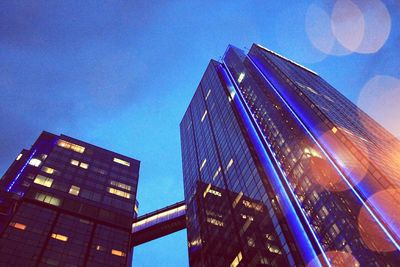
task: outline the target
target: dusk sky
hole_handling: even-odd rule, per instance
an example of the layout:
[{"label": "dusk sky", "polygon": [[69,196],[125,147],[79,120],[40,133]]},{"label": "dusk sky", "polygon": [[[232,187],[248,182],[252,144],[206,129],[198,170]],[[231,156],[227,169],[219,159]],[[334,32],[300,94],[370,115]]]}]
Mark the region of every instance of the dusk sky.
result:
[{"label": "dusk sky", "polygon": [[[364,109],[398,137],[400,137],[400,3],[396,0],[280,1],[36,1],[0,1],[0,85],[1,95],[0,172],[4,172],[22,148],[29,148],[43,130],[59,134],[64,134],[137,159],[141,161],[138,195],[140,215],[184,199],[181,165],[179,123],[210,59],[220,59],[229,43],[246,50],[254,43],[258,43],[317,72],[341,92]],[[182,231],[137,247],[133,258],[134,266],[188,266],[186,232]]]}]

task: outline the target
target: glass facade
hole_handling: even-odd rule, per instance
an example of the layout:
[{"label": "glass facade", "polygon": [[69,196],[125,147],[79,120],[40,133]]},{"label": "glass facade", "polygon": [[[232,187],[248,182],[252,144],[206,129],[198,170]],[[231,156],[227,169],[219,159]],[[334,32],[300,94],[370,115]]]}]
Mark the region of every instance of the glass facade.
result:
[{"label": "glass facade", "polygon": [[44,132],[37,140],[30,150],[23,150],[0,181],[1,191],[1,207],[0,266],[37,266],[128,266],[131,256],[130,235],[132,222],[137,216],[135,209],[136,195],[140,162],[135,160],[63,135],[59,136]]},{"label": "glass facade", "polygon": [[[395,214],[400,198],[397,183],[398,175],[396,162],[390,161],[396,154],[399,141],[313,72],[258,45],[253,45],[248,54],[232,46],[228,48],[221,62],[211,61],[180,124],[187,221],[190,266],[317,266],[351,264],[348,266],[396,266],[399,256],[399,222]],[[384,170],[384,164],[392,165]]]}]

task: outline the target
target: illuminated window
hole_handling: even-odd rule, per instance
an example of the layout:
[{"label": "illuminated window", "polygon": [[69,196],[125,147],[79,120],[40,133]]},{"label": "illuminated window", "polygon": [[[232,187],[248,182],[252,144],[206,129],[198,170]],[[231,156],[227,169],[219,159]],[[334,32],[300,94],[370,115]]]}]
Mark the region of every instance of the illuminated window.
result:
[{"label": "illuminated window", "polygon": [[206,100],[207,100],[211,92],[211,89],[208,90],[210,91],[208,91],[206,96],[205,99]]},{"label": "illuminated window", "polygon": [[80,187],[73,185],[72,184],[69,190],[69,194],[75,195],[75,196],[79,195]]},{"label": "illuminated window", "polygon": [[55,173],[55,170],[49,167],[44,166],[41,170],[46,173],[48,174],[52,174]]},{"label": "illuminated window", "polygon": [[206,109],[203,115],[202,114],[201,122],[203,122],[207,114],[207,110]]},{"label": "illuminated window", "polygon": [[97,245],[96,248],[97,251],[105,251],[105,247],[101,246],[102,245]]},{"label": "illuminated window", "polygon": [[84,153],[85,149],[85,147],[74,144],[60,139],[59,141],[58,139],[57,145],[66,149],[67,149],[80,153]]},{"label": "illuminated window", "polygon": [[90,166],[86,163],[81,162],[79,166],[84,169],[88,169],[88,166]]},{"label": "illuminated window", "polygon": [[230,267],[234,267],[238,266],[241,261],[243,257],[241,252],[238,253],[238,254],[232,262],[230,266]]},{"label": "illuminated window", "polygon": [[138,209],[139,209],[136,203],[134,206],[134,210],[137,214],[138,213]]},{"label": "illuminated window", "polygon": [[44,202],[49,204],[52,205],[56,206],[60,206],[61,202],[61,200],[60,199],[47,194],[40,193],[36,193],[35,198],[36,200]]},{"label": "illuminated window", "polygon": [[22,156],[22,154],[19,154],[16,159],[17,162]]},{"label": "illuminated window", "polygon": [[204,199],[205,198],[211,187],[211,183],[210,185],[209,183],[203,194]]},{"label": "illuminated window", "polygon": [[239,77],[238,78],[238,83],[241,83],[243,80],[245,76],[245,73],[240,73]]},{"label": "illuminated window", "polygon": [[115,195],[129,199],[131,198],[131,194],[120,190],[114,188],[108,187],[108,192]]},{"label": "illuminated window", "polygon": [[10,223],[9,225],[15,228],[20,230],[24,230],[26,229],[26,225],[24,224],[19,223],[15,222],[10,222]]},{"label": "illuminated window", "polygon": [[36,167],[39,167],[41,165],[42,161],[38,159],[34,158],[33,158],[29,161],[29,165]]},{"label": "illuminated window", "polygon": [[218,176],[221,170],[221,167],[219,167],[216,171],[213,177],[213,180]]},{"label": "illuminated window", "polygon": [[52,183],[53,183],[53,179],[50,178],[45,176],[39,175],[37,175],[34,181],[35,184],[37,184],[47,187],[51,187]]},{"label": "illuminated window", "polygon": [[213,218],[209,218],[208,216],[207,221],[207,222],[216,226],[223,227],[224,227],[224,223],[221,221]]},{"label": "illuminated window", "polygon": [[79,161],[72,159],[70,162],[72,165],[77,166],[79,165]]},{"label": "illuminated window", "polygon": [[232,205],[234,207],[238,204],[243,195],[243,192],[240,192],[235,199]]},{"label": "illuminated window", "polygon": [[333,127],[332,130],[333,133],[336,133],[337,132],[337,128],[335,127]]},{"label": "illuminated window", "polygon": [[127,185],[126,184],[115,181],[111,180],[113,181],[110,181],[110,184],[117,187],[127,190],[131,190],[131,186]]},{"label": "illuminated window", "polygon": [[112,249],[111,252],[111,254],[118,256],[123,257],[126,255],[125,253],[119,250]]},{"label": "illuminated window", "polygon": [[226,172],[227,171],[229,170],[233,163],[233,159],[231,159],[228,164],[226,168]]},{"label": "illuminated window", "polygon": [[58,240],[65,242],[68,240],[68,237],[60,234],[52,233],[51,237]]},{"label": "illuminated window", "polygon": [[113,158],[113,161],[122,165],[126,166],[130,166],[130,162],[128,162],[118,158]]},{"label": "illuminated window", "polygon": [[204,159],[200,167],[200,172],[202,170],[205,165],[207,160],[205,159]]}]

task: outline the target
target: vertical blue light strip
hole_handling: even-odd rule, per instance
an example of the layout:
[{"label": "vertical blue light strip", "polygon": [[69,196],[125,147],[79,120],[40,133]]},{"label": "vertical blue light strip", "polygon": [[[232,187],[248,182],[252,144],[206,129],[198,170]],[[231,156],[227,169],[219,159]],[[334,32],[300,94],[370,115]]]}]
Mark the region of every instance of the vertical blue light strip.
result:
[{"label": "vertical blue light strip", "polygon": [[320,149],[331,164],[346,183],[368,212],[378,224],[379,226],[390,240],[392,241],[397,250],[400,250],[400,246],[395,239],[386,228],[380,221],[371,209],[357,191],[348,180],[333,160],[321,145],[310,131],[292,108],[282,96],[280,92],[276,88],[269,80],[266,76],[268,72],[265,68],[256,64],[251,57],[246,55],[246,56],[253,65],[261,74],[264,79],[271,87],[299,123],[305,130],[311,138]]},{"label": "vertical blue light strip", "polygon": [[[231,96],[244,122],[259,156],[268,175],[272,179],[268,180],[274,185],[275,192],[279,196],[278,201],[282,204],[281,206],[286,216],[287,221],[290,226],[292,231],[295,236],[295,240],[301,245],[299,250],[302,255],[305,262],[308,263],[318,258],[317,254],[311,243],[290,199],[274,166],[256,130],[255,125],[259,128],[257,124],[252,122],[252,121],[248,114],[251,114],[253,120],[255,119],[246,102],[241,100],[239,96],[243,99],[241,92],[237,89],[237,85],[224,61],[223,63],[225,67],[220,66],[220,70],[225,77],[225,81],[228,88],[231,92]],[[300,210],[307,223],[307,225],[314,237],[329,267],[330,264],[318,240],[314,234],[312,227],[308,224],[308,220],[303,212],[299,203],[290,187],[288,187]],[[264,141],[268,144],[268,148],[272,155],[274,155],[270,145],[264,137]],[[285,179],[288,186],[288,182],[283,171],[277,164],[281,173]],[[239,97],[234,97],[236,93]],[[322,266],[320,262],[317,263]],[[273,159],[277,162],[276,158]]]},{"label": "vertical blue light strip", "polygon": [[23,172],[27,166],[28,164],[35,154],[37,150],[35,149],[34,149],[30,156],[20,170],[17,174],[16,176],[10,184],[6,191],[9,192],[12,188]]}]

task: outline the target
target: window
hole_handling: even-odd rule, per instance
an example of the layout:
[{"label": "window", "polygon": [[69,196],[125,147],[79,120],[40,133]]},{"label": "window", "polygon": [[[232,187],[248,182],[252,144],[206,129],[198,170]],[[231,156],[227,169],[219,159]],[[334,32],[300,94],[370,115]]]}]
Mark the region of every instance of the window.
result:
[{"label": "window", "polygon": [[108,192],[115,195],[129,199],[131,198],[131,194],[120,190],[114,188],[108,187]]},{"label": "window", "polygon": [[200,172],[202,170],[205,165],[207,161],[208,160],[204,159],[200,167]]},{"label": "window", "polygon": [[230,267],[234,267],[238,266],[241,261],[243,257],[241,252],[238,253],[238,254],[232,262],[230,266]]},{"label": "window", "polygon": [[69,194],[71,194],[77,196],[79,195],[80,187],[73,185],[72,184],[69,190]]},{"label": "window", "polygon": [[70,162],[72,165],[77,166],[79,165],[79,161],[72,159]]},{"label": "window", "polygon": [[33,158],[29,161],[29,165],[36,167],[39,167],[41,165],[42,161],[38,159],[34,158]]},{"label": "window", "polygon": [[68,240],[68,237],[60,234],[52,233],[51,237],[58,240],[65,242]]},{"label": "window", "polygon": [[96,248],[97,251],[105,251],[105,247],[101,246],[102,245],[97,245]]},{"label": "window", "polygon": [[22,156],[22,154],[19,154],[16,159],[17,162]]},{"label": "window", "polygon": [[226,168],[226,172],[227,171],[229,170],[233,163],[233,159],[231,159],[228,164]]},{"label": "window", "polygon": [[205,99],[206,100],[207,100],[211,92],[211,89],[208,90],[210,91],[208,91],[206,96]]},{"label": "window", "polygon": [[203,115],[202,114],[201,122],[203,122],[207,114],[207,110],[206,109]]},{"label": "window", "polygon": [[333,127],[332,130],[333,133],[336,133],[337,132],[337,128],[335,127]]},{"label": "window", "polygon": [[90,166],[86,163],[81,162],[79,166],[84,169],[88,169],[88,166]]},{"label": "window", "polygon": [[36,193],[35,198],[36,200],[44,202],[49,204],[52,205],[56,206],[60,206],[61,202],[61,200],[60,199],[47,194],[40,193]]},{"label": "window", "polygon": [[239,77],[238,78],[238,83],[240,84],[243,80],[245,76],[245,73],[240,73]]},{"label": "window", "polygon": [[80,153],[84,153],[85,149],[85,147],[74,144],[61,139],[59,141],[58,139],[57,145],[63,148],[67,149]]},{"label": "window", "polygon": [[24,230],[26,229],[26,225],[24,224],[19,223],[15,222],[10,222],[9,226],[10,224],[10,226],[20,230]]},{"label": "window", "polygon": [[37,184],[47,187],[51,187],[53,183],[53,179],[50,178],[45,176],[39,175],[37,175],[34,181],[35,184]]},{"label": "window", "polygon": [[118,158],[113,158],[113,161],[122,165],[130,167],[128,166],[130,166],[130,162],[128,162]]},{"label": "window", "polygon": [[117,187],[127,190],[131,190],[131,186],[127,185],[126,184],[115,181],[111,180],[113,181],[110,181],[110,184]]},{"label": "window", "polygon": [[126,254],[123,252],[119,250],[112,249],[111,252],[112,255],[121,256],[119,257],[124,257]]},{"label": "window", "polygon": [[56,171],[52,168],[44,166],[41,170],[46,173],[49,174],[54,174],[55,172]]}]

